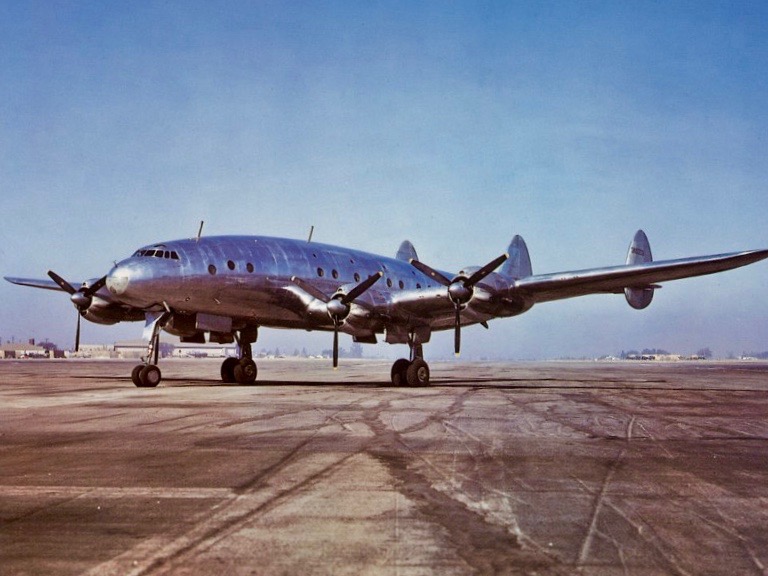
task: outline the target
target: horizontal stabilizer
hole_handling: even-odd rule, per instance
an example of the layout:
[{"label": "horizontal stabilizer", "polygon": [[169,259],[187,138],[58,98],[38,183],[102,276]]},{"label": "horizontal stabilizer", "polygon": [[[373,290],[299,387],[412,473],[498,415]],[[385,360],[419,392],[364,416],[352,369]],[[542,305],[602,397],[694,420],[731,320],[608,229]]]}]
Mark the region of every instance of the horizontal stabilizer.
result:
[{"label": "horizontal stabilizer", "polygon": [[630,265],[617,266],[534,276],[517,280],[511,289],[511,293],[518,293],[535,302],[543,302],[599,293],[614,293],[628,287],[650,287],[655,284],[667,281],[710,274],[740,267],[768,258],[768,249],[741,252]]}]

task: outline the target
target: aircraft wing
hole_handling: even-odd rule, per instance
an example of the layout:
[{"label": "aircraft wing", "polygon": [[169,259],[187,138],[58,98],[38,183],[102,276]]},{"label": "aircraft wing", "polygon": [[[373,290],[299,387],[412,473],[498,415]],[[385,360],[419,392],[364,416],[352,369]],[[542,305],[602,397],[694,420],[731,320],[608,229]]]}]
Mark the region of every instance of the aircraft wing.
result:
[{"label": "aircraft wing", "polygon": [[48,279],[34,279],[11,277],[6,277],[3,278],[9,282],[19,285],[44,289],[50,290],[63,291],[63,290],[55,281]]},{"label": "aircraft wing", "polygon": [[509,291],[510,295],[517,295],[537,303],[597,293],[620,293],[626,288],[650,288],[661,282],[710,274],[744,266],[768,258],[768,250],[753,250],[750,251],[645,263],[632,265],[625,265],[526,277],[516,280]]}]

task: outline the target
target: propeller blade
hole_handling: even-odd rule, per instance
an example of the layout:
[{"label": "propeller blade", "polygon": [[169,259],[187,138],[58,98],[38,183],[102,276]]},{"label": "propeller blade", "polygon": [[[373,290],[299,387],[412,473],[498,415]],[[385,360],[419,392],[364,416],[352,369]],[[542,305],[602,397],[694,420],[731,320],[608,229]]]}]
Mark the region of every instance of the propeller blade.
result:
[{"label": "propeller blade", "polygon": [[80,334],[81,320],[81,316],[79,312],[78,311],[77,320],[77,324],[75,342],[75,352],[79,351]]},{"label": "propeller blade", "polygon": [[353,288],[350,292],[343,296],[341,300],[343,304],[348,305],[374,285],[384,274],[380,271],[375,274],[370,276]]},{"label": "propeller blade", "polygon": [[455,328],[454,345],[456,358],[460,355],[461,339],[461,320],[460,316],[461,312],[461,306],[457,303],[455,307]]},{"label": "propeller blade", "polygon": [[49,277],[65,291],[71,295],[72,295],[77,291],[74,287],[61,277],[54,272],[50,270],[47,273]]},{"label": "propeller blade", "polygon": [[487,264],[475,272],[464,282],[464,286],[471,287],[483,279],[509,258],[509,255],[505,253]]},{"label": "propeller blade", "polygon": [[292,276],[291,281],[298,286],[307,293],[319,300],[327,304],[330,300],[330,297],[308,282],[296,276]]},{"label": "propeller blade", "polygon": [[334,328],[333,351],[333,367],[335,370],[338,366],[338,358],[339,350],[338,337],[338,333],[339,323],[336,321],[334,321]]},{"label": "propeller blade", "polygon": [[417,269],[424,274],[428,276],[444,286],[449,286],[452,282],[447,278],[440,273],[433,269],[427,265],[415,259],[410,260],[411,265]]},{"label": "propeller blade", "polygon": [[105,276],[98,280],[84,291],[84,294],[89,297],[93,295],[106,285],[107,277]]}]

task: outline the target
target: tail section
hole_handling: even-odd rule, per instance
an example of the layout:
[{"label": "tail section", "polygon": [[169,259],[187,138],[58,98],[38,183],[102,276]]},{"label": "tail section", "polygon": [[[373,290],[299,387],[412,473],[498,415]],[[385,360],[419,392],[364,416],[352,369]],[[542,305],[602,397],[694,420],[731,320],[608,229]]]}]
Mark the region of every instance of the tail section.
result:
[{"label": "tail section", "polygon": [[[629,247],[626,262],[627,265],[636,265],[649,263],[653,261],[650,245],[647,236],[642,230],[638,230],[635,235]],[[654,286],[639,286],[635,287],[625,287],[624,291],[626,299],[630,306],[636,309],[644,309],[651,303],[654,292]]]},{"label": "tail section", "polygon": [[408,262],[412,260],[418,260],[418,257],[415,248],[411,242],[405,239],[401,244],[396,254],[396,259]]},{"label": "tail section", "polygon": [[529,253],[525,242],[521,236],[515,235],[510,244],[507,250],[509,257],[501,268],[500,273],[505,276],[517,279],[532,276],[532,268]]}]

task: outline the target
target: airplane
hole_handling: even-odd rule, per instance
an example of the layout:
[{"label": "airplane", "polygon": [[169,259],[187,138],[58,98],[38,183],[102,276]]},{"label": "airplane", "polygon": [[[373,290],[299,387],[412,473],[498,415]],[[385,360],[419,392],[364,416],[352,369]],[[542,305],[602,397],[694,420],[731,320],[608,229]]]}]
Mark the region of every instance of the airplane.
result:
[{"label": "airplane", "polygon": [[454,330],[454,352],[459,356],[462,326],[480,324],[487,328],[491,319],[518,316],[540,303],[597,293],[622,294],[633,309],[647,308],[661,282],[716,273],[768,259],[768,249],[659,261],[654,261],[646,234],[638,229],[629,247],[625,264],[577,271],[533,275],[528,248],[520,235],[514,236],[506,252],[482,266],[467,266],[455,274],[437,270],[419,260],[413,244],[404,240],[393,258],[315,242],[302,240],[259,236],[201,236],[202,224],[197,237],[152,244],[139,249],[115,265],[105,276],[84,282],[77,288],[53,271],[48,271],[49,280],[4,277],[7,281],[19,285],[67,292],[78,313],[75,350],[79,348],[80,318],[104,325],[125,321],[145,321],[146,356],[132,371],[131,378],[136,387],[155,387],[162,381],[158,361],[160,330],[179,337],[184,342],[237,343],[238,356],[224,359],[220,371],[222,382],[254,385],[258,371],[251,352],[261,327],[333,332],[333,368],[338,367],[339,331],[352,336],[354,342],[372,344],[381,334],[388,344],[408,344],[410,355],[393,363],[390,376],[394,386],[428,386],[431,374],[422,350],[434,331]]}]

